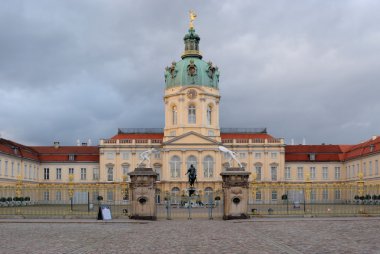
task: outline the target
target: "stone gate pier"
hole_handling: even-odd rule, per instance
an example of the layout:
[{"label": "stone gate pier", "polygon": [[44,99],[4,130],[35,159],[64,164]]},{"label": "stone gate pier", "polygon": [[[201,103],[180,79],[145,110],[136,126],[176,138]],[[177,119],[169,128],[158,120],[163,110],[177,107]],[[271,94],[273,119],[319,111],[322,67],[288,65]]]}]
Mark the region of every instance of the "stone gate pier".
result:
[{"label": "stone gate pier", "polygon": [[155,201],[156,183],[157,177],[157,173],[152,170],[152,168],[137,168],[132,172],[128,173],[131,179],[130,190],[131,188],[131,204],[132,206],[130,218],[132,219],[149,220],[157,220],[157,211]]},{"label": "stone gate pier", "polygon": [[223,220],[238,219],[245,219],[249,218],[248,211],[248,195],[249,185],[248,178],[251,173],[244,170],[244,168],[228,168],[220,174],[222,176],[223,182],[224,207]]}]

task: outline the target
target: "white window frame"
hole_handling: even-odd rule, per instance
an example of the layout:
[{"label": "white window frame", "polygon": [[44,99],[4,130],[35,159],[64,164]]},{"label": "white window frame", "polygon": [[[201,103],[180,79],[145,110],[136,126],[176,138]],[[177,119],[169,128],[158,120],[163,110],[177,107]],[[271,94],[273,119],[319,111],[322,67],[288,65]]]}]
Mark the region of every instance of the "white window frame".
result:
[{"label": "white window frame", "polygon": [[328,175],[329,172],[328,167],[323,167],[322,170],[322,176],[323,180],[328,180],[329,178],[328,177],[329,173]]},{"label": "white window frame", "polygon": [[290,180],[291,178],[291,167],[290,166],[286,166],[285,169],[285,175],[284,176],[286,180]]},{"label": "white window frame", "polygon": [[297,180],[304,180],[304,172],[303,167],[297,167]]},{"label": "white window frame", "polygon": [[195,105],[192,104],[188,106],[188,123],[191,124],[196,124],[196,109]]},{"label": "white window frame", "polygon": [[81,180],[87,180],[87,169],[85,168],[81,168]]},{"label": "white window frame", "polygon": [[173,157],[172,155],[170,162],[169,161],[170,174],[171,178],[180,178],[181,174],[181,162],[182,164],[180,157],[176,155],[174,155]]},{"label": "white window frame", "polygon": [[49,180],[50,176],[50,172],[49,168],[44,168],[44,180]]},{"label": "white window frame", "polygon": [[62,178],[62,169],[60,168],[56,168],[56,180],[61,180]]},{"label": "white window frame", "polygon": [[214,160],[212,156],[208,155],[204,158],[203,164],[204,170],[204,177],[207,178],[212,178],[214,174]]}]

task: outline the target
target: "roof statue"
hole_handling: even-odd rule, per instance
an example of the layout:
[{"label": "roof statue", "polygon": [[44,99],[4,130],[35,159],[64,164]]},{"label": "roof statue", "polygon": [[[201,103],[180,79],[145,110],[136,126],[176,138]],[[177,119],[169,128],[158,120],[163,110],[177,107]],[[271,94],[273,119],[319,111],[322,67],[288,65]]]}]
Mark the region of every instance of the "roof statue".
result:
[{"label": "roof statue", "polygon": [[190,26],[189,24],[190,29],[194,29],[193,21],[194,21],[197,16],[195,12],[191,10],[189,11],[190,21]]},{"label": "roof statue", "polygon": [[223,146],[219,146],[219,150],[224,153],[229,155],[229,160],[228,162],[230,167],[232,167],[231,161],[234,160],[237,162],[240,168],[244,168],[243,167],[241,163],[237,158],[237,153],[230,150]]},{"label": "roof statue", "polygon": [[150,148],[152,149],[149,149],[143,152],[139,155],[140,159],[140,160],[137,165],[137,167],[142,167],[144,162],[147,161],[147,165],[149,169],[151,166],[150,157],[152,153],[156,153],[160,151],[154,148]]}]

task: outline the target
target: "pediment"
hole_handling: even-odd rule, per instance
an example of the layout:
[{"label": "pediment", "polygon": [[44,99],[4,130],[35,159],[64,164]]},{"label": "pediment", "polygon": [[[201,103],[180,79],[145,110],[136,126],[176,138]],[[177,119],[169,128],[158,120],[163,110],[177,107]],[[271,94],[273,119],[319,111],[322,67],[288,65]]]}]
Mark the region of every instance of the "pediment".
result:
[{"label": "pediment", "polygon": [[164,143],[163,145],[217,145],[220,143],[219,142],[215,140],[192,131],[190,132],[189,132],[174,138]]}]

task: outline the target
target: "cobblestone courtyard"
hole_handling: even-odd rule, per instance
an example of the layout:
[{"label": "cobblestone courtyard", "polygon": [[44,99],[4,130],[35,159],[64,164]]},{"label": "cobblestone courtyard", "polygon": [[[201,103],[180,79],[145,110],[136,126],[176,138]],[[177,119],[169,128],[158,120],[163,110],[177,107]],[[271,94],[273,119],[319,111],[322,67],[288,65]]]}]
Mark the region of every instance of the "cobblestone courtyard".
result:
[{"label": "cobblestone courtyard", "polygon": [[380,218],[329,218],[303,219],[276,218],[272,219],[260,219],[239,221],[203,220],[162,220],[154,222],[138,222],[126,221],[99,222],[88,220],[0,220],[0,253],[377,253],[380,253],[380,242],[379,238],[380,226]]}]

